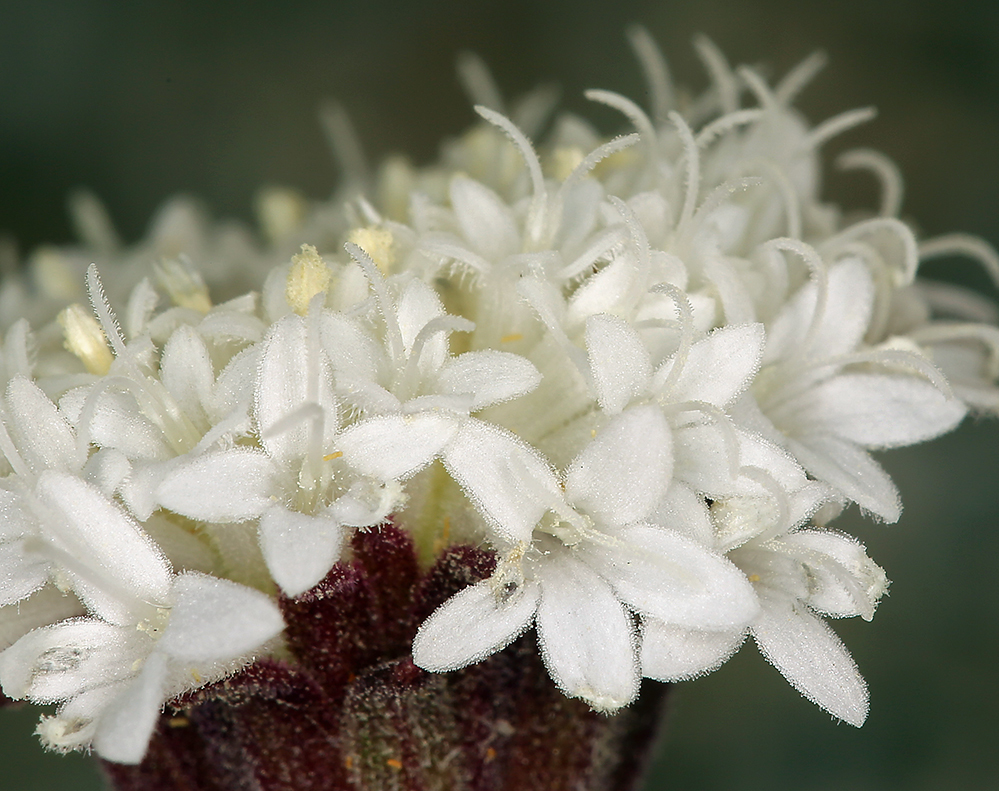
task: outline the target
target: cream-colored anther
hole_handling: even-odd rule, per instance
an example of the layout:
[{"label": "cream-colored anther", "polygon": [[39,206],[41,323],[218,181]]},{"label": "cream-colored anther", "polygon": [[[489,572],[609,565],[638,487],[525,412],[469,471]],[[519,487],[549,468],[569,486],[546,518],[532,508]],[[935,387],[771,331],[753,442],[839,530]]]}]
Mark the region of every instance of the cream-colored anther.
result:
[{"label": "cream-colored anther", "polygon": [[288,304],[296,314],[303,316],[307,314],[310,301],[318,294],[323,293],[328,289],[331,279],[331,271],[314,246],[303,243],[300,253],[292,257],[290,270],[287,277],[285,294]]},{"label": "cream-colored anther", "polygon": [[30,264],[36,284],[45,296],[64,303],[79,300],[84,296],[80,286],[81,279],[79,271],[75,271],[66,258],[57,249],[50,247],[41,247],[33,254]]},{"label": "cream-colored anther", "polygon": [[372,259],[382,273],[387,275],[395,261],[393,246],[395,239],[389,230],[375,226],[370,226],[363,228],[356,228],[351,231],[348,237],[348,241],[361,247]]},{"label": "cream-colored anther", "polygon": [[560,182],[565,181],[584,159],[586,154],[577,146],[557,147],[550,155],[549,166],[550,172],[553,178]]},{"label": "cream-colored anther", "polygon": [[268,187],[260,190],[256,198],[255,205],[258,222],[265,237],[274,244],[291,236],[301,228],[307,211],[307,200],[298,192],[286,187]]},{"label": "cream-colored anther", "polygon": [[167,293],[174,305],[194,310],[203,314],[211,310],[212,306],[207,287],[201,275],[188,260],[181,259],[166,259],[153,266],[158,282]]},{"label": "cream-colored anther", "polygon": [[107,374],[114,359],[103,331],[97,321],[90,312],[77,302],[62,311],[56,318],[64,332],[64,347],[82,361],[88,373],[102,376]]}]

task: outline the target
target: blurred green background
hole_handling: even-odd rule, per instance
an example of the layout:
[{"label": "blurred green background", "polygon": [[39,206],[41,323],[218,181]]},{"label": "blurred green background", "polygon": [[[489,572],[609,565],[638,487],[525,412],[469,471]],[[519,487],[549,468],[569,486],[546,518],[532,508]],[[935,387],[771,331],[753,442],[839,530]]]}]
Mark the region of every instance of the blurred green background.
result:
[{"label": "blurred green background", "polygon": [[[465,48],[485,57],[508,95],[552,79],[562,84],[564,106],[586,112],[581,93],[587,87],[609,88],[641,100],[645,89],[623,37],[626,23],[643,22],[660,42],[679,81],[699,90],[707,82],[689,44],[693,32],[706,32],[733,61],[761,64],[777,77],[818,47],[829,53],[831,62],[798,103],[813,122],[854,106],[877,105],[879,119],[831,144],[830,151],[857,145],[878,147],[896,160],[907,178],[904,211],[928,235],[961,229],[999,242],[999,2],[860,2],[590,0],[366,2],[277,3],[98,2],[94,0],[0,0],[0,225],[26,254],[39,242],[70,240],[64,196],[82,184],[101,194],[126,240],[137,239],[160,201],[177,191],[199,195],[216,215],[250,219],[253,193],[263,183],[293,184],[315,198],[327,196],[337,177],[315,116],[320,99],[333,95],[347,106],[374,162],[389,151],[406,151],[418,162],[430,161],[442,136],[458,133],[473,118],[454,76],[454,55]],[[861,537],[894,582],[873,623],[837,623],[871,687],[872,714],[861,731],[839,723],[796,695],[749,645],[717,674],[680,686],[648,789],[751,791],[758,789],[954,790],[999,788],[999,634],[999,536],[994,515],[999,503],[999,424],[981,421],[929,446],[889,454],[885,461],[903,493],[906,510],[898,526],[877,526],[852,513],[839,525]],[[35,711],[0,712],[0,786],[6,791],[88,791],[102,786],[85,758],[43,755],[32,734]],[[828,194],[850,206],[873,206],[877,195],[865,176],[829,174]],[[942,262],[932,274],[962,280],[993,294],[991,285],[968,263]],[[611,132],[612,113],[587,111]]]}]

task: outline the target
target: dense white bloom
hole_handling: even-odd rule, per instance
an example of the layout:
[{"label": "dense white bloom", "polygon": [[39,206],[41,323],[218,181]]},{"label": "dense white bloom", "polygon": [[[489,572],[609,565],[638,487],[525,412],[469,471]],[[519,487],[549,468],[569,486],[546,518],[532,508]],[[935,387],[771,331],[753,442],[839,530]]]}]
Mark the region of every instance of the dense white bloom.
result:
[{"label": "dense white bloom", "polygon": [[124,248],[93,197],[75,202],[84,247],[38,251],[24,273],[1,283],[0,406],[0,681],[7,696],[60,705],[39,731],[55,749],[90,748],[112,761],[139,762],[163,704],[281,649],[281,602],[305,594],[354,551],[364,532],[390,521],[411,536],[419,560],[428,566],[447,544],[475,544],[495,552],[495,571],[446,600],[418,629],[412,659],[429,672],[451,672],[500,651],[532,626],[551,678],[566,693],[608,712],[632,702],[642,676],[673,681],[715,670],[749,637],[796,689],[838,718],[859,726],[867,715],[867,690],[851,656],[823,619],[872,615],[888,581],[857,541],[826,526],[850,502],[889,523],[901,516],[900,494],[870,452],[922,442],[954,428],[969,410],[999,412],[999,333],[996,307],[958,290],[916,279],[920,256],[967,253],[999,276],[999,257],[981,241],[955,235],[921,244],[897,215],[900,191],[893,167],[873,151],[848,152],[844,165],[872,169],[885,183],[881,211],[851,224],[819,192],[823,142],[872,116],[859,109],[811,127],[790,103],[821,63],[813,57],[771,88],[752,68],[731,69],[707,40],[696,43],[714,85],[682,111],[652,41],[639,32],[634,41],[651,86],[649,111],[608,90],[586,96],[619,111],[635,131],[609,139],[575,116],[555,116],[547,139],[531,142],[555,108],[539,91],[509,116],[482,66],[464,59],[463,75],[483,120],[423,170],[390,159],[376,182],[354,175],[330,203],[313,204],[284,189],[261,197],[262,243],[245,230],[213,225],[185,201],[168,204],[142,243]]}]

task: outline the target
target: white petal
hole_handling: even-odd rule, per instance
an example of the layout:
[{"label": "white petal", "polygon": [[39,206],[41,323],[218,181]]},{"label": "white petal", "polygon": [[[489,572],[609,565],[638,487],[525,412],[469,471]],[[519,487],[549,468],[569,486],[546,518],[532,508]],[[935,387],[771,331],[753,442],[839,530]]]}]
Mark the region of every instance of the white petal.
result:
[{"label": "white petal", "polygon": [[287,596],[294,597],[309,589],[321,581],[340,557],[344,534],[343,528],[333,519],[308,515],[289,510],[278,504],[266,510],[260,521],[259,530],[261,549],[271,575]]},{"label": "white petal", "polygon": [[6,649],[33,629],[56,623],[65,619],[82,616],[86,610],[77,598],[71,594],[61,592],[53,585],[48,585],[22,601],[0,608],[0,651]]},{"label": "white petal", "polygon": [[610,415],[621,411],[631,399],[643,393],[649,384],[652,371],[649,354],[637,333],[625,321],[613,316],[601,314],[586,319],[585,340],[592,374],[601,408]]},{"label": "white petal", "polygon": [[862,543],[855,538],[828,530],[800,530],[782,539],[781,543],[807,566],[809,583],[808,605],[824,614],[837,617],[860,615],[866,620],[871,620],[878,601],[887,589],[888,582],[884,571],[869,558]]},{"label": "white petal", "polygon": [[[412,351],[414,340],[425,325],[433,319],[444,315],[444,310],[439,298],[432,288],[418,280],[409,280],[400,294],[397,307],[397,316],[406,354]],[[440,366],[446,353],[446,338],[441,332],[434,337],[428,340],[423,352],[422,360],[426,360],[432,369]]]},{"label": "white petal", "polygon": [[[171,574],[169,565],[159,549],[135,523],[105,496],[78,477],[50,471],[40,477],[37,487],[39,499],[55,512],[56,518],[46,521],[46,530],[74,559],[113,587],[112,591],[128,592],[139,600],[154,603],[164,602],[169,594]],[[97,606],[94,601],[87,601],[91,607]],[[97,613],[107,618],[112,617],[106,613]]]},{"label": "white petal", "polygon": [[337,438],[336,449],[343,454],[344,461],[358,471],[384,481],[403,479],[414,474],[432,461],[457,432],[460,421],[457,417],[446,413],[438,414],[428,412],[411,415],[391,415],[364,420],[350,427]]},{"label": "white petal", "polygon": [[948,398],[935,386],[923,379],[913,376],[856,373],[838,375],[818,385],[808,393],[805,405],[794,416],[795,423],[827,431],[868,448],[900,447],[928,440],[953,429],[963,418],[967,409],[958,399]]},{"label": "white petal", "polygon": [[624,524],[644,518],[652,511],[666,492],[672,469],[672,446],[669,426],[661,410],[657,406],[645,405],[630,409],[614,417],[573,461],[566,473],[566,497],[569,502],[612,525]]},{"label": "white petal", "polygon": [[194,329],[185,325],[177,329],[170,337],[163,349],[160,364],[160,379],[184,413],[195,416],[202,414],[202,405],[209,402],[214,382],[214,373],[207,347]]},{"label": "white petal", "polygon": [[187,572],[177,576],[173,591],[174,601],[168,625],[159,641],[158,648],[176,658],[186,661],[223,661],[237,658],[259,647],[282,631],[284,624],[280,611],[272,599],[261,592],[233,582],[194,572]]},{"label": "white petal", "polygon": [[[303,419],[293,426],[268,434],[268,429],[304,407],[308,403],[310,366],[309,334],[306,327],[306,321],[296,315],[288,315],[272,325],[263,343],[255,397],[256,418],[261,432],[261,443],[269,454],[284,465],[289,465],[307,454],[312,421]],[[337,427],[337,408],[332,396],[329,365],[317,339],[311,353],[317,356],[316,374],[318,381],[312,383],[316,390],[316,397],[324,415],[322,435],[325,447],[332,443]]]},{"label": "white petal", "polygon": [[641,612],[665,622],[697,629],[718,630],[745,626],[757,614],[758,606],[755,594],[744,574],[729,561],[671,530],[645,525],[636,525],[616,531],[614,544],[609,546],[592,541],[582,543],[577,550],[579,557],[608,581],[622,600]]},{"label": "white petal", "polygon": [[377,382],[379,378],[379,363],[383,362],[384,352],[380,344],[357,322],[342,314],[325,311],[321,321],[321,336],[323,347],[331,362],[338,385],[340,379]]},{"label": "white petal", "polygon": [[8,605],[22,600],[41,588],[48,579],[49,563],[44,559],[25,552],[23,541],[16,540],[6,543],[0,544],[0,605]]},{"label": "white petal", "polygon": [[787,441],[788,448],[809,473],[838,490],[862,507],[890,523],[896,522],[901,514],[901,501],[896,487],[885,471],[862,449],[851,443],[829,435],[797,436]]},{"label": "white petal", "polygon": [[[718,329],[692,346],[670,394],[673,401],[703,401],[723,408],[743,392],[758,369],[764,341],[763,324],[744,324]],[[675,363],[672,358],[662,366],[659,377]]]},{"label": "white petal", "polygon": [[517,251],[519,247],[519,235],[512,212],[497,194],[477,181],[461,176],[456,176],[451,180],[450,191],[451,203],[463,235],[475,250],[490,261],[495,262]]},{"label": "white petal", "polygon": [[552,470],[538,452],[510,433],[496,426],[470,418],[463,421],[460,429],[441,457],[449,473],[465,492],[479,511],[499,534],[514,542],[529,541],[534,527],[548,508],[562,496]]},{"label": "white petal", "polygon": [[438,392],[450,395],[470,394],[473,398],[469,411],[476,411],[485,407],[515,398],[533,390],[541,382],[541,375],[532,363],[520,355],[494,350],[482,350],[464,353],[447,361],[442,367],[438,376]]},{"label": "white petal", "polygon": [[646,677],[669,682],[685,680],[711,672],[721,666],[742,644],[746,636],[746,629],[710,632],[667,624],[650,617],[643,620],[641,657],[642,673]]},{"label": "white petal", "polygon": [[206,408],[213,423],[220,421],[235,410],[251,403],[259,365],[261,348],[259,344],[247,348],[235,355],[228,363],[217,378],[212,392],[210,406],[206,404]]},{"label": "white petal", "polygon": [[92,455],[83,468],[83,477],[106,496],[111,497],[116,491],[131,471],[131,464],[125,455],[117,450],[104,447]]},{"label": "white petal", "polygon": [[57,469],[68,470],[77,468],[75,438],[70,425],[52,402],[36,384],[21,376],[16,376],[9,382],[7,390],[7,402],[11,417],[8,427],[20,453],[36,473],[46,469]]},{"label": "white petal", "polygon": [[663,499],[659,503],[655,513],[649,521],[660,526],[667,527],[705,547],[712,547],[715,539],[710,513],[704,499],[692,489],[684,483],[674,480]]},{"label": "white petal", "polygon": [[558,556],[549,555],[545,561],[541,580],[542,596],[536,617],[539,647],[552,679],[569,697],[581,697],[597,710],[612,711],[631,703],[638,690],[639,677],[635,628],[631,616],[614,595],[609,586],[585,565],[560,551]]},{"label": "white petal", "polygon": [[509,596],[498,596],[491,580],[486,580],[464,589],[447,600],[421,625],[413,642],[413,661],[418,667],[431,672],[447,672],[475,663],[504,648],[526,630],[533,620],[541,591],[535,582],[527,582]]},{"label": "white petal", "polygon": [[7,696],[16,699],[28,698],[35,702],[46,703],[67,699],[86,689],[128,678],[132,673],[132,662],[141,652],[140,640],[151,645],[150,640],[135,632],[85,617],[33,630],[21,638],[0,655],[0,681]]},{"label": "white petal", "polygon": [[868,695],[866,686],[845,646],[828,625],[809,611],[804,605],[778,594],[761,594],[764,608],[752,627],[752,633],[764,656],[782,673],[789,683],[807,698],[849,724],[859,727],[866,718],[868,710]]},{"label": "white petal", "polygon": [[[812,355],[819,358],[834,356],[852,351],[858,346],[868,328],[874,298],[874,287],[867,265],[856,259],[848,259],[830,268],[828,275],[828,287],[825,311],[818,327],[811,350]],[[793,356],[800,351],[801,344],[809,330],[815,312],[817,291],[813,280],[796,293],[769,327],[764,362],[770,363]]]},{"label": "white petal", "polygon": [[162,707],[166,674],[166,659],[155,652],[146,662],[139,676],[108,704],[102,713],[93,741],[94,750],[105,760],[126,764],[137,764],[142,760]]},{"label": "white petal", "polygon": [[263,452],[247,448],[236,448],[229,450],[207,453],[193,458],[172,470],[156,488],[156,500],[164,507],[190,518],[214,522],[239,522],[258,517],[272,502],[272,498],[279,496],[278,471],[273,461]]}]

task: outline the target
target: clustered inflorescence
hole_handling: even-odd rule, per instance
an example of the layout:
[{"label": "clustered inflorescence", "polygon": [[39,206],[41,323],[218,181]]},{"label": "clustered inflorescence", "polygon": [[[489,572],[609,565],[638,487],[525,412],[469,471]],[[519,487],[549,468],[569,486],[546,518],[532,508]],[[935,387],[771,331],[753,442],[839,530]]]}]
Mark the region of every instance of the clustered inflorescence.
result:
[{"label": "clustered inflorescence", "polygon": [[[920,243],[898,215],[901,185],[892,164],[873,150],[850,151],[839,164],[871,171],[884,185],[880,210],[848,219],[820,196],[821,145],[873,115],[859,109],[812,127],[789,105],[822,62],[814,56],[771,87],[752,67],[733,69],[707,40],[696,42],[712,86],[695,100],[675,94],[665,64],[645,32],[631,38],[650,84],[650,109],[609,91],[590,91],[587,98],[619,110],[632,132],[607,140],[576,115],[558,115],[536,148],[553,106],[550,94],[539,90],[507,110],[479,61],[466,56],[460,70],[482,120],[424,169],[393,157],[371,178],[358,159],[347,159],[347,182],[330,203],[309,203],[292,191],[272,189],[260,195],[261,243],[239,227],[210,225],[185,201],[169,204],[144,242],[123,249],[95,199],[81,195],[74,204],[83,247],[39,250],[0,290],[5,333],[0,351],[0,680],[6,697],[59,705],[38,727],[44,743],[57,750],[91,748],[110,762],[139,762],[164,704],[266,657],[287,658],[279,600],[304,595],[352,554],[352,536],[390,523],[409,535],[425,568],[449,546],[469,543],[495,553],[493,573],[452,596],[421,624],[411,648],[417,667],[441,674],[481,661],[533,627],[548,674],[564,693],[609,713],[634,701],[642,677],[674,681],[714,670],[749,637],[794,687],[838,718],[859,726],[868,712],[865,682],[824,617],[872,616],[888,582],[857,540],[827,526],[849,502],[887,523],[901,515],[897,489],[868,451],[921,442],[955,428],[968,411],[999,410],[999,337],[992,306],[953,287],[916,280],[919,259],[957,251],[997,269],[995,255],[980,241],[959,235]],[[325,116],[343,151],[356,149],[340,112]]]}]

